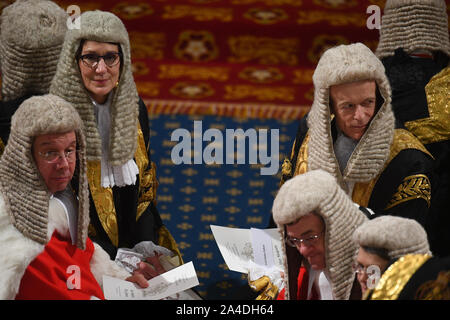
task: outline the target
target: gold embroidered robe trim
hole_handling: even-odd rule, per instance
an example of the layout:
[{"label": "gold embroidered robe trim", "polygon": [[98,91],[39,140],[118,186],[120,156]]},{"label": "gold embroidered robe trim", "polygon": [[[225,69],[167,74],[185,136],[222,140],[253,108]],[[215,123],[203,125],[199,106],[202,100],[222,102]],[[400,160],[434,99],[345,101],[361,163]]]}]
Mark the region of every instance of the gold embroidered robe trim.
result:
[{"label": "gold embroidered robe trim", "polygon": [[388,204],[386,208],[387,209],[391,208],[399,204],[410,200],[417,199],[424,199],[427,203],[429,209],[431,198],[431,184],[429,179],[426,175],[422,174],[417,174],[405,178]]},{"label": "gold embroidered robe trim", "polygon": [[294,172],[294,176],[308,172],[307,171],[308,155],[309,135],[307,132],[299,150],[298,157],[297,155],[296,167]]},{"label": "gold embroidered robe trim", "polygon": [[[384,166],[383,171],[389,164],[402,150],[409,149],[416,149],[421,151],[427,154],[433,158],[429,152],[417,138],[413,134],[408,131],[404,129],[395,129],[393,142],[391,146],[390,153],[389,157]],[[366,183],[359,182],[355,184],[352,195],[352,200],[361,206],[367,207],[374,187],[379,178],[381,174],[381,172],[376,178]],[[395,203],[395,204],[391,206],[386,208],[386,209],[390,208],[394,206],[399,203]]]},{"label": "gold embroidered robe trim", "polygon": [[432,256],[424,254],[414,254],[412,255],[406,255],[402,257],[389,267],[383,274],[380,280],[374,290],[371,296],[371,300],[396,300],[412,275]]},{"label": "gold embroidered robe trim", "polygon": [[[402,129],[396,129],[394,132],[394,138],[392,143],[389,157],[385,164],[383,171],[393,159],[397,156],[399,152],[405,149],[416,149],[428,154],[431,158],[432,156],[429,152],[423,145],[413,134],[406,130]],[[380,175],[366,183],[359,182],[355,183],[352,195],[352,200],[361,206],[367,207],[374,187]],[[296,167],[294,172],[294,176],[307,172],[309,134],[307,133],[303,141],[298,154],[296,163]]]},{"label": "gold embroidered robe trim", "polygon": [[113,193],[111,188],[103,188],[101,185],[101,161],[88,161],[87,166],[88,168],[87,173],[90,191],[93,199],[100,223],[110,239],[112,244],[116,247],[118,247],[118,227],[114,201],[113,198]]},{"label": "gold embroidered robe trim", "polygon": [[434,143],[450,139],[450,66],[448,66],[439,73],[433,76],[425,88],[427,98],[429,117],[424,119],[420,119],[406,122],[405,127],[415,135],[424,144]]},{"label": "gold embroidered robe trim", "polygon": [[[103,188],[101,185],[101,161],[88,161],[88,180],[91,193],[100,222],[111,241],[114,246],[118,248],[118,226],[112,188]],[[145,171],[149,161],[146,151],[145,143],[140,125],[138,123],[138,146],[135,153],[135,157],[136,163],[139,169],[139,197],[136,217],[137,221],[156,195],[156,176],[153,162],[150,170]]]},{"label": "gold embroidered robe trim", "polygon": [[139,191],[138,206],[136,214],[136,221],[137,221],[152,201],[156,199],[157,180],[156,179],[156,169],[155,165],[152,161],[148,170],[145,169],[148,167],[149,161],[142,131],[139,124],[138,131],[138,145],[137,149],[135,153],[135,157],[136,163],[139,169]]}]

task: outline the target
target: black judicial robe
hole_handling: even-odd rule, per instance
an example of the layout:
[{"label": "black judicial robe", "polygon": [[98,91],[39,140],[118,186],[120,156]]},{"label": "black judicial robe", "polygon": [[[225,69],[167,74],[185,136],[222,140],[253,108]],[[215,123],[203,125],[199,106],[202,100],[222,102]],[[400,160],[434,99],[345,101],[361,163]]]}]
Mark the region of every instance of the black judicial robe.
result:
[{"label": "black judicial robe", "polygon": [[[376,213],[373,217],[387,214],[414,219],[425,226],[428,213],[431,205],[433,178],[433,158],[416,138],[409,132],[399,125],[395,130],[393,143],[391,147],[391,153],[387,164],[382,172],[373,180],[368,183],[356,183],[353,190],[352,197],[353,201],[363,207],[368,207]],[[308,133],[306,115],[300,122],[290,160],[290,167],[283,164],[282,173],[282,183],[298,174],[304,173],[306,167],[299,171],[296,164],[301,161],[307,164],[307,154],[303,152],[301,147],[303,143],[307,143],[305,139]],[[335,120],[333,120],[331,126],[333,141],[335,141],[337,134]]]}]

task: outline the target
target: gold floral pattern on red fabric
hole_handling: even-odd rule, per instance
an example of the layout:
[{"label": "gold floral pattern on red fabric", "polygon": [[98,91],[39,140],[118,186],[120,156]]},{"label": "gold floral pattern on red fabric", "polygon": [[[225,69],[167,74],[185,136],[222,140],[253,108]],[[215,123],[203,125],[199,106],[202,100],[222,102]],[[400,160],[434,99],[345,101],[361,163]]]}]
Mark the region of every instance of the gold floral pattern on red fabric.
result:
[{"label": "gold floral pattern on red fabric", "polygon": [[283,74],[278,68],[270,67],[246,67],[239,73],[239,77],[248,81],[256,83],[270,83],[278,81],[284,78]]},{"label": "gold floral pattern on red fabric", "polygon": [[157,60],[160,60],[164,58],[164,50],[166,46],[166,33],[150,33],[134,31],[129,32],[131,50],[132,58],[134,59],[145,58],[149,58]]},{"label": "gold floral pattern on red fabric", "polygon": [[179,82],[169,90],[174,96],[191,99],[198,99],[207,97],[213,95],[214,91],[209,84],[205,83],[195,83],[183,82]]},{"label": "gold floral pattern on red fabric", "polygon": [[197,21],[212,21],[216,20],[224,22],[228,22],[233,20],[233,10],[230,8],[206,7],[201,7],[185,5],[169,5],[164,7],[164,12],[161,18],[168,19],[180,19],[188,17],[193,19]]},{"label": "gold floral pattern on red fabric", "polygon": [[298,54],[300,43],[299,38],[283,38],[281,39],[268,37],[246,36],[233,36],[228,39],[228,42],[231,55],[228,59],[230,62],[256,62],[262,64],[284,64],[292,66],[298,64]]},{"label": "gold floral pattern on red fabric", "polygon": [[247,11],[244,15],[244,17],[256,23],[261,24],[274,24],[280,22],[289,18],[289,17],[285,10],[278,8],[252,8]]},{"label": "gold floral pattern on red fabric", "polygon": [[207,31],[197,31],[187,30],[181,33],[180,33],[178,41],[174,49],[175,54],[176,58],[183,60],[197,62],[202,62],[209,61],[214,59],[218,56],[219,52],[218,48],[217,48],[213,34]]},{"label": "gold floral pattern on red fabric", "polygon": [[278,87],[273,86],[267,87],[263,87],[248,85],[226,85],[224,99],[228,100],[239,99],[246,99],[250,98],[255,99],[259,101],[266,101],[281,100],[285,102],[290,102],[294,100],[295,96],[295,92],[293,88],[280,86]]},{"label": "gold floral pattern on red fabric", "polygon": [[111,10],[114,14],[118,15],[121,19],[131,20],[140,18],[145,16],[152,15],[154,12],[153,8],[149,4],[144,2],[136,3],[125,2],[121,2],[114,6]]},{"label": "gold floral pattern on red fabric", "polygon": [[229,77],[229,69],[224,67],[209,67],[195,66],[179,64],[163,64],[159,66],[159,70],[158,79],[168,79],[189,78],[192,80],[206,80],[227,81]]}]

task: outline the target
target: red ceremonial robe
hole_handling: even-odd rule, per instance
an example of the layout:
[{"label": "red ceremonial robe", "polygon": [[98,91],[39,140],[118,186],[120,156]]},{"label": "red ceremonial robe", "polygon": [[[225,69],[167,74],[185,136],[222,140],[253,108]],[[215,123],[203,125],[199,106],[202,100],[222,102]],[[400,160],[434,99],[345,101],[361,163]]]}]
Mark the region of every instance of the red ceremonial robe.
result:
[{"label": "red ceremonial robe", "polygon": [[[298,279],[297,278],[298,284],[297,288],[298,288],[296,300],[307,300],[308,296],[309,274],[307,269],[303,266],[301,266],[299,270]],[[311,290],[311,299],[308,300],[320,300],[320,296],[319,295],[315,284],[313,284]],[[283,288],[283,289],[279,294],[277,297],[277,300],[285,300],[285,292],[286,288]]]},{"label": "red ceremonial robe", "polygon": [[[55,231],[43,250],[28,266],[21,280],[19,291],[15,298],[17,299],[40,300],[59,300],[64,299],[81,300],[90,299],[94,296],[100,299],[105,299],[102,290],[91,271],[90,267],[90,263],[94,250],[94,246],[91,240],[87,238],[85,251],[80,249],[69,241],[62,237]],[[69,286],[73,288],[69,290]]]}]

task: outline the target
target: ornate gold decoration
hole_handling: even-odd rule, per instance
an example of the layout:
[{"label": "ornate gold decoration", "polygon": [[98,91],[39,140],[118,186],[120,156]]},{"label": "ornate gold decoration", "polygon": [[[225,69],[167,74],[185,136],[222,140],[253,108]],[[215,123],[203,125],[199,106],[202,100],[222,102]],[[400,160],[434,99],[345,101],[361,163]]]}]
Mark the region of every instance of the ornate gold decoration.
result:
[{"label": "ornate gold decoration", "polygon": [[278,81],[283,79],[283,75],[279,69],[271,67],[266,68],[258,67],[247,67],[239,73],[239,77],[246,80],[257,83],[270,83]]},{"label": "ornate gold decoration", "polygon": [[415,254],[413,255],[406,255],[400,258],[387,269],[383,274],[380,280],[375,288],[371,296],[371,300],[396,300],[400,294],[404,287],[411,277],[431,256],[424,254]]},{"label": "ornate gold decoration", "polygon": [[240,63],[252,61],[262,64],[286,64],[290,66],[297,65],[300,48],[300,42],[298,38],[284,38],[282,39],[265,37],[243,36],[237,36],[228,38],[231,57],[228,58],[229,62],[236,62]]},{"label": "ornate gold decoration", "polygon": [[293,101],[295,97],[295,92],[293,88],[285,87],[277,87],[273,86],[269,87],[260,87],[248,85],[226,85],[224,99],[232,100],[233,99],[245,99],[251,97],[255,98],[260,101],[267,101],[278,100],[288,102]]},{"label": "ornate gold decoration", "polygon": [[260,294],[259,294],[256,300],[274,300],[276,297],[278,293],[278,287],[272,283],[272,282],[268,276],[264,276],[253,281],[249,281],[250,277],[248,274],[248,283],[250,287],[251,287],[253,291],[257,292],[264,291]]},{"label": "ornate gold decoration", "polygon": [[282,166],[282,175],[285,176],[290,175],[292,170],[292,164],[288,158],[284,159]]},{"label": "ornate gold decoration", "polygon": [[298,69],[293,71],[293,78],[292,82],[295,84],[305,84],[309,85],[312,84],[312,77],[314,73],[315,70],[313,69]]},{"label": "ornate gold decoration", "polygon": [[[413,134],[406,130],[402,129],[395,129],[394,134],[393,142],[391,146],[390,151],[389,157],[384,166],[382,172],[387,167],[392,160],[397,156],[400,151],[407,149],[416,149],[421,151],[433,157],[428,151]],[[376,178],[366,183],[359,182],[355,184],[353,191],[352,196],[353,201],[361,206],[367,207],[374,187],[380,175],[379,174]]]},{"label": "ornate gold decoration", "polygon": [[136,19],[145,16],[153,14],[154,10],[152,8],[149,4],[144,2],[136,3],[131,4],[127,2],[120,2],[110,10],[121,18],[128,20]]},{"label": "ornate gold decoration", "polygon": [[342,44],[347,44],[350,42],[345,37],[338,35],[334,35],[322,34],[315,37],[312,45],[307,54],[309,60],[315,64],[318,62],[323,53],[328,49],[335,46]]},{"label": "ornate gold decoration", "polygon": [[131,53],[133,59],[150,58],[153,60],[160,60],[164,58],[164,50],[166,46],[166,35],[163,33],[152,33],[132,31],[129,34],[130,39]]},{"label": "ornate gold decoration", "polygon": [[193,80],[206,80],[227,81],[229,77],[229,69],[224,67],[205,67],[188,65],[178,64],[163,64],[159,66],[160,72],[158,76],[159,79],[175,79],[184,77],[188,77]]},{"label": "ornate gold decoration", "polygon": [[101,165],[100,161],[88,161],[87,164],[88,169],[87,173],[90,191],[93,199],[100,223],[110,239],[112,244],[116,247],[118,246],[118,228],[115,207],[113,199],[113,193],[111,188],[103,188],[101,185]]},{"label": "ornate gold decoration", "polygon": [[140,81],[136,83],[136,84],[138,91],[138,92],[144,96],[149,97],[155,97],[159,95],[160,89],[160,83],[156,82],[148,81]]},{"label": "ornate gold decoration", "polygon": [[193,17],[194,20],[199,21],[209,21],[218,20],[224,22],[229,22],[233,20],[233,12],[231,8],[207,7],[203,7],[184,5],[168,5],[164,7],[164,13],[162,14],[162,18],[167,19],[179,19],[187,17]]},{"label": "ornate gold decoration", "polygon": [[299,11],[297,23],[301,25],[305,24],[326,23],[332,26],[342,26],[353,25],[361,28],[366,26],[366,22],[367,16],[363,14],[357,13],[347,13],[349,12],[341,13],[335,13],[320,11]]},{"label": "ornate gold decoration", "polygon": [[296,166],[294,174],[294,176],[301,174],[306,173],[307,170],[308,154],[309,134],[307,133],[305,137],[299,150],[299,152],[297,157]]},{"label": "ornate gold decoration", "polygon": [[170,94],[171,93],[176,96],[183,98],[194,99],[198,99],[213,95],[214,91],[209,84],[205,83],[196,83],[180,82],[174,85],[170,90]]},{"label": "ornate gold decoration", "polygon": [[405,122],[405,127],[421,140],[420,141],[424,144],[428,144],[442,141],[450,139],[450,66],[448,66],[439,73],[432,77],[425,89],[427,97],[429,117],[428,118]]},{"label": "ornate gold decoration", "polygon": [[197,62],[203,62],[212,60],[217,57],[219,52],[212,33],[205,31],[196,31],[188,30],[181,33],[178,40],[177,44],[175,46],[175,56],[182,60]]},{"label": "ornate gold decoration", "polygon": [[430,208],[431,194],[431,184],[429,179],[426,175],[420,174],[412,175],[405,178],[404,179],[401,185],[397,188],[397,192],[393,196],[386,208],[387,209],[391,208],[399,204],[410,200],[417,199],[424,199]]},{"label": "ornate gold decoration", "polygon": [[155,164],[151,161],[150,168],[146,170],[149,165],[149,161],[145,144],[145,142],[141,128],[139,123],[138,134],[138,146],[135,153],[135,157],[136,163],[139,169],[139,192],[138,205],[136,213],[136,222],[147,208],[149,204],[154,200],[156,206],[156,190],[158,186],[158,183],[156,179],[156,168]]},{"label": "ornate gold decoration", "polygon": [[264,8],[266,9],[258,8],[252,8],[247,11],[244,15],[244,17],[256,23],[261,24],[267,25],[274,24],[287,19],[289,17],[283,9],[277,8]]}]

